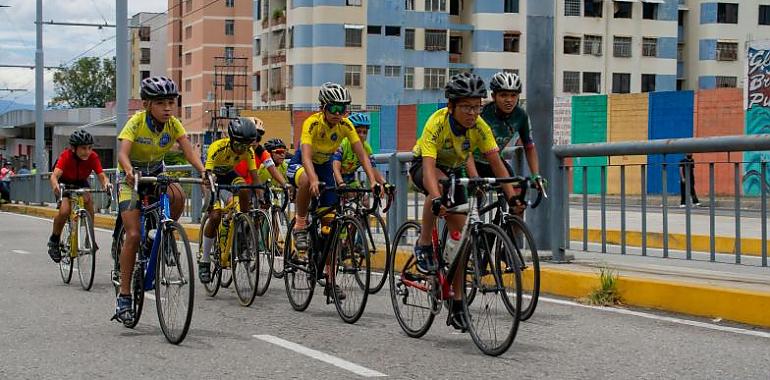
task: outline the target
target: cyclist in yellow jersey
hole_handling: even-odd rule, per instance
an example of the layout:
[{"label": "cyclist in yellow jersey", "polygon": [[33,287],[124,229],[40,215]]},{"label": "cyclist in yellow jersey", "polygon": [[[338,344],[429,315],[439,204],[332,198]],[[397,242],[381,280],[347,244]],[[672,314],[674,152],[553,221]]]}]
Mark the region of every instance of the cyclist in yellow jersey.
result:
[{"label": "cyclist in yellow jersey", "polygon": [[[176,84],[170,79],[161,76],[145,78],[141,83],[141,96],[145,110],[137,113],[130,118],[119,135],[120,144],[118,160],[122,178],[120,183],[119,206],[125,237],[120,257],[120,289],[116,304],[116,320],[125,323],[133,322],[132,300],[130,294],[130,281],[140,237],[140,213],[139,206],[142,194],[154,195],[154,185],[139,185],[139,194],[134,193],[133,187],[136,169],[143,175],[157,175],[162,173],[164,168],[163,159],[176,141],[192,166],[203,176],[205,171],[204,167],[192,146],[180,121],[171,115],[177,105],[178,91]],[[171,217],[177,219],[181,214],[185,201],[185,196],[180,186],[174,185],[169,187]]]},{"label": "cyclist in yellow jersey", "polygon": [[[264,143],[264,149],[269,153],[271,158],[278,173],[288,182],[287,176],[288,162],[286,159],[287,148],[285,143],[279,138],[273,138]],[[265,182],[274,178],[273,177],[268,168],[263,165],[258,168],[258,174],[260,181]]]},{"label": "cyclist in yellow jersey", "polygon": [[[498,153],[499,149],[489,126],[480,116],[482,101],[488,94],[483,80],[476,74],[462,73],[451,77],[445,88],[445,95],[448,100],[448,106],[437,111],[429,118],[422,133],[413,150],[415,158],[410,169],[410,176],[415,186],[426,195],[422,216],[421,234],[415,246],[415,254],[418,270],[428,273],[436,271],[436,265],[433,261],[433,255],[431,237],[435,219],[432,210],[433,201],[441,196],[439,180],[452,175],[459,176],[464,166],[470,177],[478,176],[472,152],[477,148],[488,160],[495,176],[504,178],[509,175]],[[461,271],[452,279],[455,299],[452,304],[447,324],[464,331],[467,325],[460,300],[462,295],[463,275]],[[447,225],[450,232],[459,232],[465,222],[465,216],[456,214],[446,216]],[[465,203],[466,199],[463,187],[452,188],[455,204]],[[503,185],[507,199],[511,199],[514,191],[510,185]],[[442,215],[446,211],[442,206]]]}]

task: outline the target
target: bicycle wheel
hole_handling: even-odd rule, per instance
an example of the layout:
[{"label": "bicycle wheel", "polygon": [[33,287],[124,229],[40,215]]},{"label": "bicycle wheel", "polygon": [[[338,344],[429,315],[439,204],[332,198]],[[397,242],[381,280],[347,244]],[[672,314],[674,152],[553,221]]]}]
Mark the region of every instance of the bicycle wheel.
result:
[{"label": "bicycle wheel", "polygon": [[71,280],[73,270],[71,252],[71,237],[72,232],[71,227],[71,221],[67,221],[65,224],[60,237],[60,243],[59,247],[60,251],[61,259],[59,263],[60,275],[64,284],[69,284]]},{"label": "bicycle wheel", "polygon": [[381,290],[387,280],[388,270],[388,255],[391,243],[387,231],[387,227],[382,216],[376,213],[374,217],[376,225],[374,232],[369,225],[366,226],[367,234],[369,240],[369,248],[372,268],[377,269],[378,273],[372,272],[369,288],[369,294],[375,294]]},{"label": "bicycle wheel", "polygon": [[279,279],[283,277],[284,273],[284,249],[286,232],[288,228],[287,218],[285,213],[278,207],[273,206],[271,209],[271,220],[272,224],[271,235],[271,239],[273,251],[273,257],[272,272],[274,277]]},{"label": "bicycle wheel", "polygon": [[[357,218],[347,216],[339,219],[338,226],[334,239],[335,243],[332,249],[332,268],[334,273],[330,277],[329,289],[335,289],[338,285],[340,292],[332,291],[334,303],[340,317],[347,323],[355,323],[364,312],[369,292],[370,274],[370,255],[368,247],[367,229],[363,227]],[[340,296],[344,293],[344,299]]]},{"label": "bicycle wheel", "polygon": [[95,256],[96,252],[94,231],[91,216],[87,211],[83,210],[79,213],[78,226],[78,232],[77,263],[80,282],[83,289],[87,291],[92,288],[95,270]]},{"label": "bicycle wheel", "polygon": [[518,264],[521,272],[522,284],[522,301],[521,320],[526,321],[533,315],[539,299],[540,279],[540,273],[539,258],[534,239],[528,227],[519,216],[511,216],[506,219],[504,227],[513,245],[513,251],[497,256],[496,263],[510,300],[509,306],[513,306],[516,302],[512,298],[515,294],[512,287],[515,283],[512,279],[512,266]]},{"label": "bicycle wheel", "polygon": [[[144,266],[137,254],[137,257],[131,277],[130,291],[133,303],[134,318],[132,322],[123,324],[129,328],[134,328],[139,322],[143,308],[144,294]],[[125,237],[125,230],[121,228],[116,239],[114,240],[112,249],[113,255],[112,283],[114,288],[115,296],[119,295],[120,287],[120,256]]]},{"label": "bicycle wheel", "polygon": [[500,254],[498,250],[513,251],[512,244],[503,229],[497,226],[489,224],[482,224],[478,230],[478,234],[471,234],[467,247],[460,257],[460,266],[456,269],[463,271],[472,278],[473,284],[477,289],[474,304],[469,304],[463,291],[463,307],[470,334],[477,347],[484,353],[491,356],[497,356],[507,351],[514,339],[517,332],[520,319],[521,301],[521,281],[519,267],[513,265],[513,273],[516,284],[516,302],[514,315],[509,311],[508,300],[505,287],[494,262],[493,257]]},{"label": "bicycle wheel", "polygon": [[270,219],[264,210],[257,210],[253,217],[254,224],[256,228],[255,233],[257,240],[257,248],[256,255],[259,262],[258,271],[256,290],[256,295],[261,296],[265,294],[270,284],[272,277],[274,254],[271,237],[272,236]]},{"label": "bicycle wheel", "polygon": [[[208,283],[202,283],[206,293],[210,298],[216,296],[220,287],[222,279],[222,270],[219,264],[219,255],[212,252],[210,256],[212,261],[211,266],[211,281]],[[208,218],[208,214],[206,212],[203,216],[202,215],[198,238],[198,248],[197,259],[199,264],[203,254],[203,243],[204,231]],[[212,251],[217,251],[219,246],[219,235],[217,232],[212,243]]]},{"label": "bicycle wheel", "polygon": [[185,231],[182,226],[175,222],[166,222],[161,227],[163,231],[156,262],[155,281],[155,292],[156,304],[160,326],[167,340],[174,345],[182,342],[187,334],[190,326],[194,305],[194,282],[193,261],[189,241]]},{"label": "bicycle wheel", "polygon": [[431,293],[433,282],[432,278],[417,271],[416,266],[416,261],[412,252],[420,234],[421,226],[412,220],[401,225],[395,235],[388,258],[388,280],[392,305],[397,320],[403,331],[409,336],[415,338],[422,337],[429,329],[433,322],[438,305],[435,298]]},{"label": "bicycle wheel", "polygon": [[309,253],[297,251],[294,246],[292,234],[295,221],[293,219],[290,223],[286,233],[284,255],[285,260],[284,265],[284,277],[285,287],[290,304],[297,311],[302,311],[306,310],[312,299],[315,287],[315,264],[309,258]]},{"label": "bicycle wheel", "polygon": [[258,242],[254,224],[248,214],[238,214],[234,219],[231,228],[235,228],[231,246],[230,265],[236,293],[240,304],[247,307],[251,305],[256,295],[256,287],[258,282],[259,272],[259,260],[257,256]]}]

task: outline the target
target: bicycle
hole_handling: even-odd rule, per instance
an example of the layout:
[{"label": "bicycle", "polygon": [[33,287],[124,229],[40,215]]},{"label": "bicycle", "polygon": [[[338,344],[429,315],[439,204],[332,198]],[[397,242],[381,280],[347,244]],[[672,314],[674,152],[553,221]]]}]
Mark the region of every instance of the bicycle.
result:
[{"label": "bicycle", "polygon": [[[437,271],[429,273],[418,271],[412,249],[420,235],[421,225],[414,221],[408,221],[401,225],[394,237],[389,260],[389,281],[391,300],[396,318],[403,331],[410,337],[418,338],[427,333],[436,315],[440,313],[444,300],[448,304],[454,297],[452,279],[459,273],[465,275],[465,287],[475,288],[480,298],[471,304],[468,298],[468,288],[462,294],[462,306],[471,337],[476,346],[487,355],[498,356],[509,348],[516,336],[521,314],[521,276],[519,264],[512,267],[512,283],[504,284],[501,271],[490,258],[496,256],[500,250],[507,252],[513,251],[513,244],[501,227],[481,221],[478,208],[485,202],[487,186],[494,183],[512,183],[512,178],[451,178],[439,180],[443,187],[441,197],[434,200],[432,210],[437,216],[442,205],[455,202],[447,193],[457,185],[466,186],[470,191],[468,203],[446,209],[448,214],[467,214],[459,245],[453,258],[444,259],[444,243],[438,239],[438,231],[435,223],[432,230],[433,259],[439,264]],[[509,290],[516,295],[509,298],[507,294]],[[486,332],[490,333],[487,337],[481,335]]]},{"label": "bicycle", "polygon": [[[251,217],[250,211],[244,212],[239,211],[239,191],[243,189],[264,189],[263,185],[220,185],[210,180],[213,185],[213,189],[209,204],[209,210],[220,197],[220,192],[224,190],[232,192],[233,196],[221,210],[222,216],[212,244],[211,261],[213,265],[211,282],[202,283],[208,296],[213,297],[217,294],[222,281],[223,274],[228,272],[235,286],[235,291],[241,305],[247,307],[252,304],[257,293],[257,287],[260,265],[257,252],[259,242],[254,224]],[[199,242],[203,242],[203,235],[208,219],[208,212],[202,217],[199,233]],[[203,253],[203,245],[199,244],[197,255],[199,263]]]},{"label": "bicycle", "polygon": [[287,190],[273,187],[270,194],[280,189],[283,193],[283,197],[271,196],[269,204],[271,250],[273,255],[272,260],[272,275],[277,279],[281,279],[284,274],[284,262],[283,253],[285,240],[282,240],[288,229],[288,220],[286,214],[286,209],[288,205],[290,197]]},{"label": "bicycle", "polygon": [[[92,217],[85,207],[84,193],[108,193],[108,191],[85,188],[76,188],[60,184],[58,202],[63,202],[65,195],[69,195],[71,207],[69,215],[62,231],[60,241],[61,259],[59,263],[60,274],[64,284],[70,284],[73,270],[73,261],[77,261],[77,268],[81,286],[84,290],[89,291],[94,283],[96,244]],[[111,199],[110,197],[106,208],[109,208]]]},{"label": "bicycle", "polygon": [[[361,235],[365,233],[359,218],[349,213],[341,212],[341,201],[330,207],[319,208],[317,198],[311,202],[308,214],[309,251],[297,251],[292,238],[295,219],[290,222],[285,241],[284,281],[288,298],[293,308],[298,311],[304,311],[309,306],[317,281],[322,280],[327,304],[333,302],[341,319],[347,323],[355,323],[362,315],[366,305],[371,272],[368,240]],[[319,187],[322,191],[335,191],[339,195],[361,192],[372,192],[368,189],[324,189],[325,185],[322,181]],[[324,275],[327,259],[330,260],[329,271]],[[376,196],[371,211],[380,204]],[[326,216],[327,222],[321,223]]]},{"label": "bicycle", "polygon": [[[155,290],[156,307],[161,329],[167,340],[173,344],[180,344],[186,336],[190,326],[194,304],[194,279],[192,257],[190,244],[184,228],[170,217],[170,201],[166,191],[171,183],[203,184],[203,180],[198,178],[173,178],[165,176],[151,177],[143,177],[135,170],[134,193],[139,195],[138,188],[139,183],[156,184],[157,201],[149,204],[149,195],[143,195],[140,214],[141,237],[136,262],[131,278],[131,295],[133,300],[134,318],[130,323],[124,323],[125,327],[132,328],[138,324],[143,308],[145,291]],[[120,290],[120,277],[119,258],[125,236],[125,229],[121,228],[114,243],[114,267],[111,279],[117,295]],[[182,326],[177,326],[178,321]],[[183,308],[180,313],[179,307]]]}]

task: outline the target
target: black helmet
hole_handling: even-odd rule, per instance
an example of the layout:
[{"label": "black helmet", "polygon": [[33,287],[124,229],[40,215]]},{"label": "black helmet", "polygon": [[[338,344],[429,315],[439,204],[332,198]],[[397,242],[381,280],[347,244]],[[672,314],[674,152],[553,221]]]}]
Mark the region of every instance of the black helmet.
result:
[{"label": "black helmet", "polygon": [[452,76],[445,87],[445,97],[450,100],[454,100],[462,98],[486,98],[487,92],[483,79],[478,75],[466,72],[465,72]]},{"label": "black helmet", "polygon": [[69,140],[69,144],[72,146],[93,145],[93,138],[91,134],[85,130],[81,129],[77,129],[70,135]]},{"label": "black helmet", "polygon": [[233,141],[249,144],[256,140],[258,134],[256,125],[253,118],[247,117],[241,117],[230,120],[228,127],[228,137]]},{"label": "black helmet", "polygon": [[157,76],[155,77],[150,77],[146,78],[141,81],[141,91],[140,95],[142,100],[154,100],[176,98],[179,96],[178,89],[173,80],[163,76]]},{"label": "black helmet", "polygon": [[490,90],[494,93],[500,91],[511,91],[519,93],[521,92],[522,83],[520,78],[517,74],[509,72],[499,72],[494,74],[490,81]]},{"label": "black helmet", "polygon": [[264,144],[264,148],[268,151],[272,151],[279,148],[286,149],[286,146],[284,142],[279,138],[272,138],[265,142]]},{"label": "black helmet", "polygon": [[320,89],[318,98],[319,102],[323,105],[331,103],[348,104],[352,101],[350,93],[346,88],[336,83],[331,82],[327,82],[322,85]]}]

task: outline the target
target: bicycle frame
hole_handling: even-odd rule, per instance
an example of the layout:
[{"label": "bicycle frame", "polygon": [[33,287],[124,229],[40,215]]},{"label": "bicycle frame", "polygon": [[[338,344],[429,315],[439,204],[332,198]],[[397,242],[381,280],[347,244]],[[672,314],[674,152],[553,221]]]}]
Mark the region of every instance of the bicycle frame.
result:
[{"label": "bicycle frame", "polygon": [[[148,232],[145,227],[147,215],[153,213],[155,216],[160,218],[156,227],[156,234],[149,255],[141,254],[139,259],[143,267],[145,275],[143,286],[145,291],[154,289],[155,283],[155,265],[160,244],[163,237],[164,231],[163,224],[174,221],[170,216],[170,202],[169,197],[165,191],[165,186],[161,186],[159,200],[152,204],[147,205],[149,196],[145,196],[143,200],[143,204],[140,211],[140,227],[141,235],[140,242],[146,241]],[[142,243],[138,252],[143,253]]]}]

